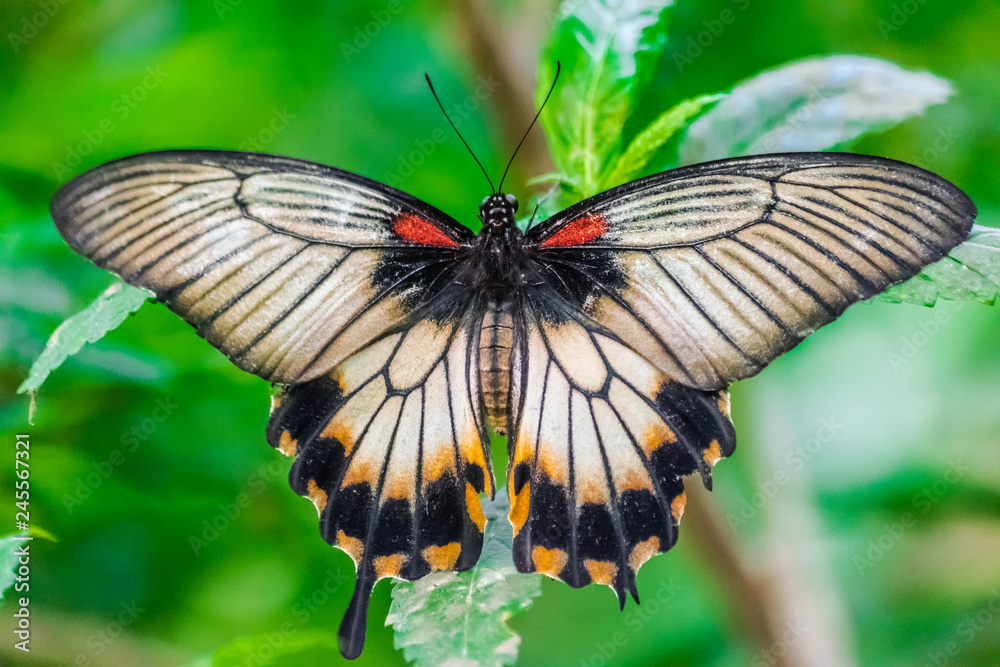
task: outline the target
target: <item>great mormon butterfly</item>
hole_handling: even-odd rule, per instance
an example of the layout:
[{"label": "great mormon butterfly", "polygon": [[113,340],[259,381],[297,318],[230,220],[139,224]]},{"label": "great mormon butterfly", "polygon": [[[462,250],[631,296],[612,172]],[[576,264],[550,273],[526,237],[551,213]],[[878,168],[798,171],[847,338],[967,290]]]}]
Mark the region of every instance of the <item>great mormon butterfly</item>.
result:
[{"label": "great mormon butterfly", "polygon": [[150,290],[241,368],[283,387],[267,426],[268,443],[293,458],[290,486],[316,504],[323,539],[347,552],[357,564],[356,588],[340,629],[341,651],[353,659],[362,651],[370,591],[382,577],[415,580],[437,570],[469,570],[479,558],[486,520],[478,496],[496,492],[489,453],[489,432],[509,433],[508,487],[516,569],[561,579],[576,588],[594,582],[612,587],[622,606],[642,563],[674,545],[685,502],[683,477],[696,471],[710,489],[710,467],[735,450],[727,385],[751,376],[853,304],[912,276],[966,238],[977,211],[967,195],[948,181],[907,163],[847,153],[793,153],[728,159],[676,169],[621,185],[570,207],[523,233],[515,226],[516,199],[496,191],[480,204],[478,235],[438,209],[392,187],[322,164],[256,153],[193,150],[144,153],[115,160],[79,176],[60,190],[51,203],[56,226],[73,249],[132,284]]}]

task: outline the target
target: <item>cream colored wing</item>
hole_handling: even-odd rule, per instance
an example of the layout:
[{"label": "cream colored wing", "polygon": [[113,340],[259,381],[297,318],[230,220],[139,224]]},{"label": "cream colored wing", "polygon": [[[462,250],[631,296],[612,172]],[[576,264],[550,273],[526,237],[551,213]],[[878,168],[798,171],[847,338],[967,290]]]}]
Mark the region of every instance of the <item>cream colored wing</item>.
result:
[{"label": "cream colored wing", "polygon": [[472,238],[471,232],[441,212],[402,192],[347,172],[304,161],[258,154],[217,151],[169,151],[134,155],[95,168],[63,187],[52,200],[52,213],[58,229],[73,248],[131,284],[151,290],[241,368],[278,383],[297,383],[318,377],[425,306],[454,285],[449,275],[460,247]]},{"label": "cream colored wing", "polygon": [[377,580],[388,577],[415,580],[437,570],[467,570],[477,562],[482,546],[485,521],[478,494],[494,495],[494,487],[478,387],[477,336],[481,313],[436,321],[422,320],[411,328],[385,336],[314,381],[289,388],[272,414],[268,427],[268,442],[295,459],[290,479],[294,491],[313,500],[320,515],[320,531],[325,540],[347,552],[356,561],[358,574],[354,594],[340,629],[340,647],[347,657],[357,657],[363,647],[369,596]]},{"label": "cream colored wing", "polygon": [[543,286],[529,291],[518,323],[512,375],[511,439],[513,443],[508,475],[515,564],[521,572],[540,572],[578,587],[594,582],[612,587],[623,605],[627,591],[637,598],[635,574],[648,557],[673,547],[685,502],[683,477],[697,471],[709,487],[711,466],[735,449],[735,436],[728,414],[727,391],[704,392],[677,383],[616,337],[582,317]]},{"label": "cream colored wing", "polygon": [[874,157],[835,153],[803,153],[731,159],[675,170],[629,183],[581,202],[528,232],[526,242],[534,261],[532,279],[546,282],[569,302],[615,334],[674,379],[694,388],[713,390],[754,374],[817,328],[833,320],[848,307],[916,274],[967,237],[976,214],[975,206],[962,191],[944,179],[912,165]]}]

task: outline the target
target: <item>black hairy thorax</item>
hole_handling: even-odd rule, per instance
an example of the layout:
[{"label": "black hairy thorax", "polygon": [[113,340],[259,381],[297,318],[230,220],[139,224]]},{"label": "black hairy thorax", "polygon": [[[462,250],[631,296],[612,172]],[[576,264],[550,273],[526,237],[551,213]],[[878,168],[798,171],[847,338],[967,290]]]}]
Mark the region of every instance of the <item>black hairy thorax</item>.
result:
[{"label": "black hairy thorax", "polygon": [[517,201],[513,196],[496,193],[485,198],[480,206],[479,216],[483,226],[476,239],[475,246],[475,259],[472,263],[477,271],[477,289],[490,301],[497,303],[510,300],[523,279],[523,252],[521,246],[522,235],[516,224],[514,216],[518,206]]},{"label": "black hairy thorax", "polygon": [[506,434],[508,418],[510,384],[509,379],[511,358],[514,342],[514,326],[513,313],[515,296],[523,279],[523,252],[521,248],[522,233],[517,228],[514,216],[517,209],[517,200],[512,196],[498,193],[485,198],[480,207],[480,216],[483,226],[476,240],[475,250],[479,292],[485,297],[485,313],[480,327],[479,344],[479,374],[487,421],[491,429],[500,434]]}]

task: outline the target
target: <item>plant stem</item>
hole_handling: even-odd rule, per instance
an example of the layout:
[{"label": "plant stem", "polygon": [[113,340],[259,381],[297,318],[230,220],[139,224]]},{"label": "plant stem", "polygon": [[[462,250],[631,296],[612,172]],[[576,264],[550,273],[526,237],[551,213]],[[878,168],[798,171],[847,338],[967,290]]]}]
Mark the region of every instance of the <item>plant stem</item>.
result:
[{"label": "plant stem", "polygon": [[[689,500],[684,521],[683,539],[688,540],[711,575],[719,580],[721,590],[725,591],[732,621],[746,634],[758,654],[778,661],[769,663],[785,666],[821,663],[800,663],[791,652],[780,650],[787,646],[782,637],[790,621],[787,612],[795,606],[782,603],[791,592],[777,580],[781,573],[766,576],[756,573],[743,557],[716,504],[702,488],[699,480],[692,478],[687,483]],[[482,74],[495,76],[500,82],[503,94],[495,97],[492,104],[497,108],[504,142],[512,148],[517,144],[535,112],[531,77],[517,68],[511,54],[524,49],[537,53],[539,44],[515,44],[504,38],[506,33],[492,15],[485,0],[453,0],[457,18],[465,38],[465,45],[471,60]],[[552,162],[541,132],[532,132],[517,158],[526,166],[521,171],[537,174],[553,171]],[[538,3],[534,8],[549,9],[548,3]]]},{"label": "plant stem", "polygon": [[[721,580],[720,589],[726,592],[732,621],[749,636],[758,651],[769,651],[783,645],[781,636],[786,621],[774,603],[777,594],[772,590],[773,584],[768,578],[755,574],[741,556],[729,528],[725,525],[718,506],[696,477],[690,477],[686,487],[688,499],[685,509],[681,539],[689,540],[698,553],[698,560],[715,577]],[[790,665],[783,656],[777,658],[779,665]]]},{"label": "plant stem", "polygon": [[[522,138],[537,110],[532,92],[534,73],[521,69],[514,56],[518,49],[537,49],[537,44],[524,44],[514,43],[506,38],[507,32],[493,13],[485,0],[452,0],[460,35],[464,38],[466,50],[477,71],[483,76],[492,77],[499,82],[498,92],[494,94],[493,105],[498,111],[498,120],[503,141],[508,151],[513,151]],[[527,137],[511,169],[513,176],[509,183],[523,183],[525,173],[535,176],[553,171],[554,168],[543,133],[536,126]],[[537,3],[544,7],[547,3]]]}]

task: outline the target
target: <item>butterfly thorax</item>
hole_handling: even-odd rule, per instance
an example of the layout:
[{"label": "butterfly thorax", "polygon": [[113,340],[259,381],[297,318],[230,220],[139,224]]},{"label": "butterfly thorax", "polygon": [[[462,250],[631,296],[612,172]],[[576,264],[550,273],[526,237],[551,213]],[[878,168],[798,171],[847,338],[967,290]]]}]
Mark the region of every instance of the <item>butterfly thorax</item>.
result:
[{"label": "butterfly thorax", "polygon": [[523,258],[520,243],[521,233],[516,226],[514,215],[517,209],[516,199],[508,195],[494,194],[484,200],[480,207],[480,217],[483,227],[477,238],[477,277],[486,300],[479,338],[479,360],[480,382],[487,422],[492,430],[500,434],[506,434],[510,386],[510,365],[514,328],[513,315],[515,296],[521,281]]},{"label": "butterfly thorax", "polygon": [[477,261],[477,278],[483,293],[496,301],[503,301],[511,298],[519,283],[522,272],[522,254],[520,242],[521,234],[516,225],[514,215],[517,209],[516,199],[509,195],[495,194],[485,198],[480,207],[479,215],[483,226],[476,239]]}]

